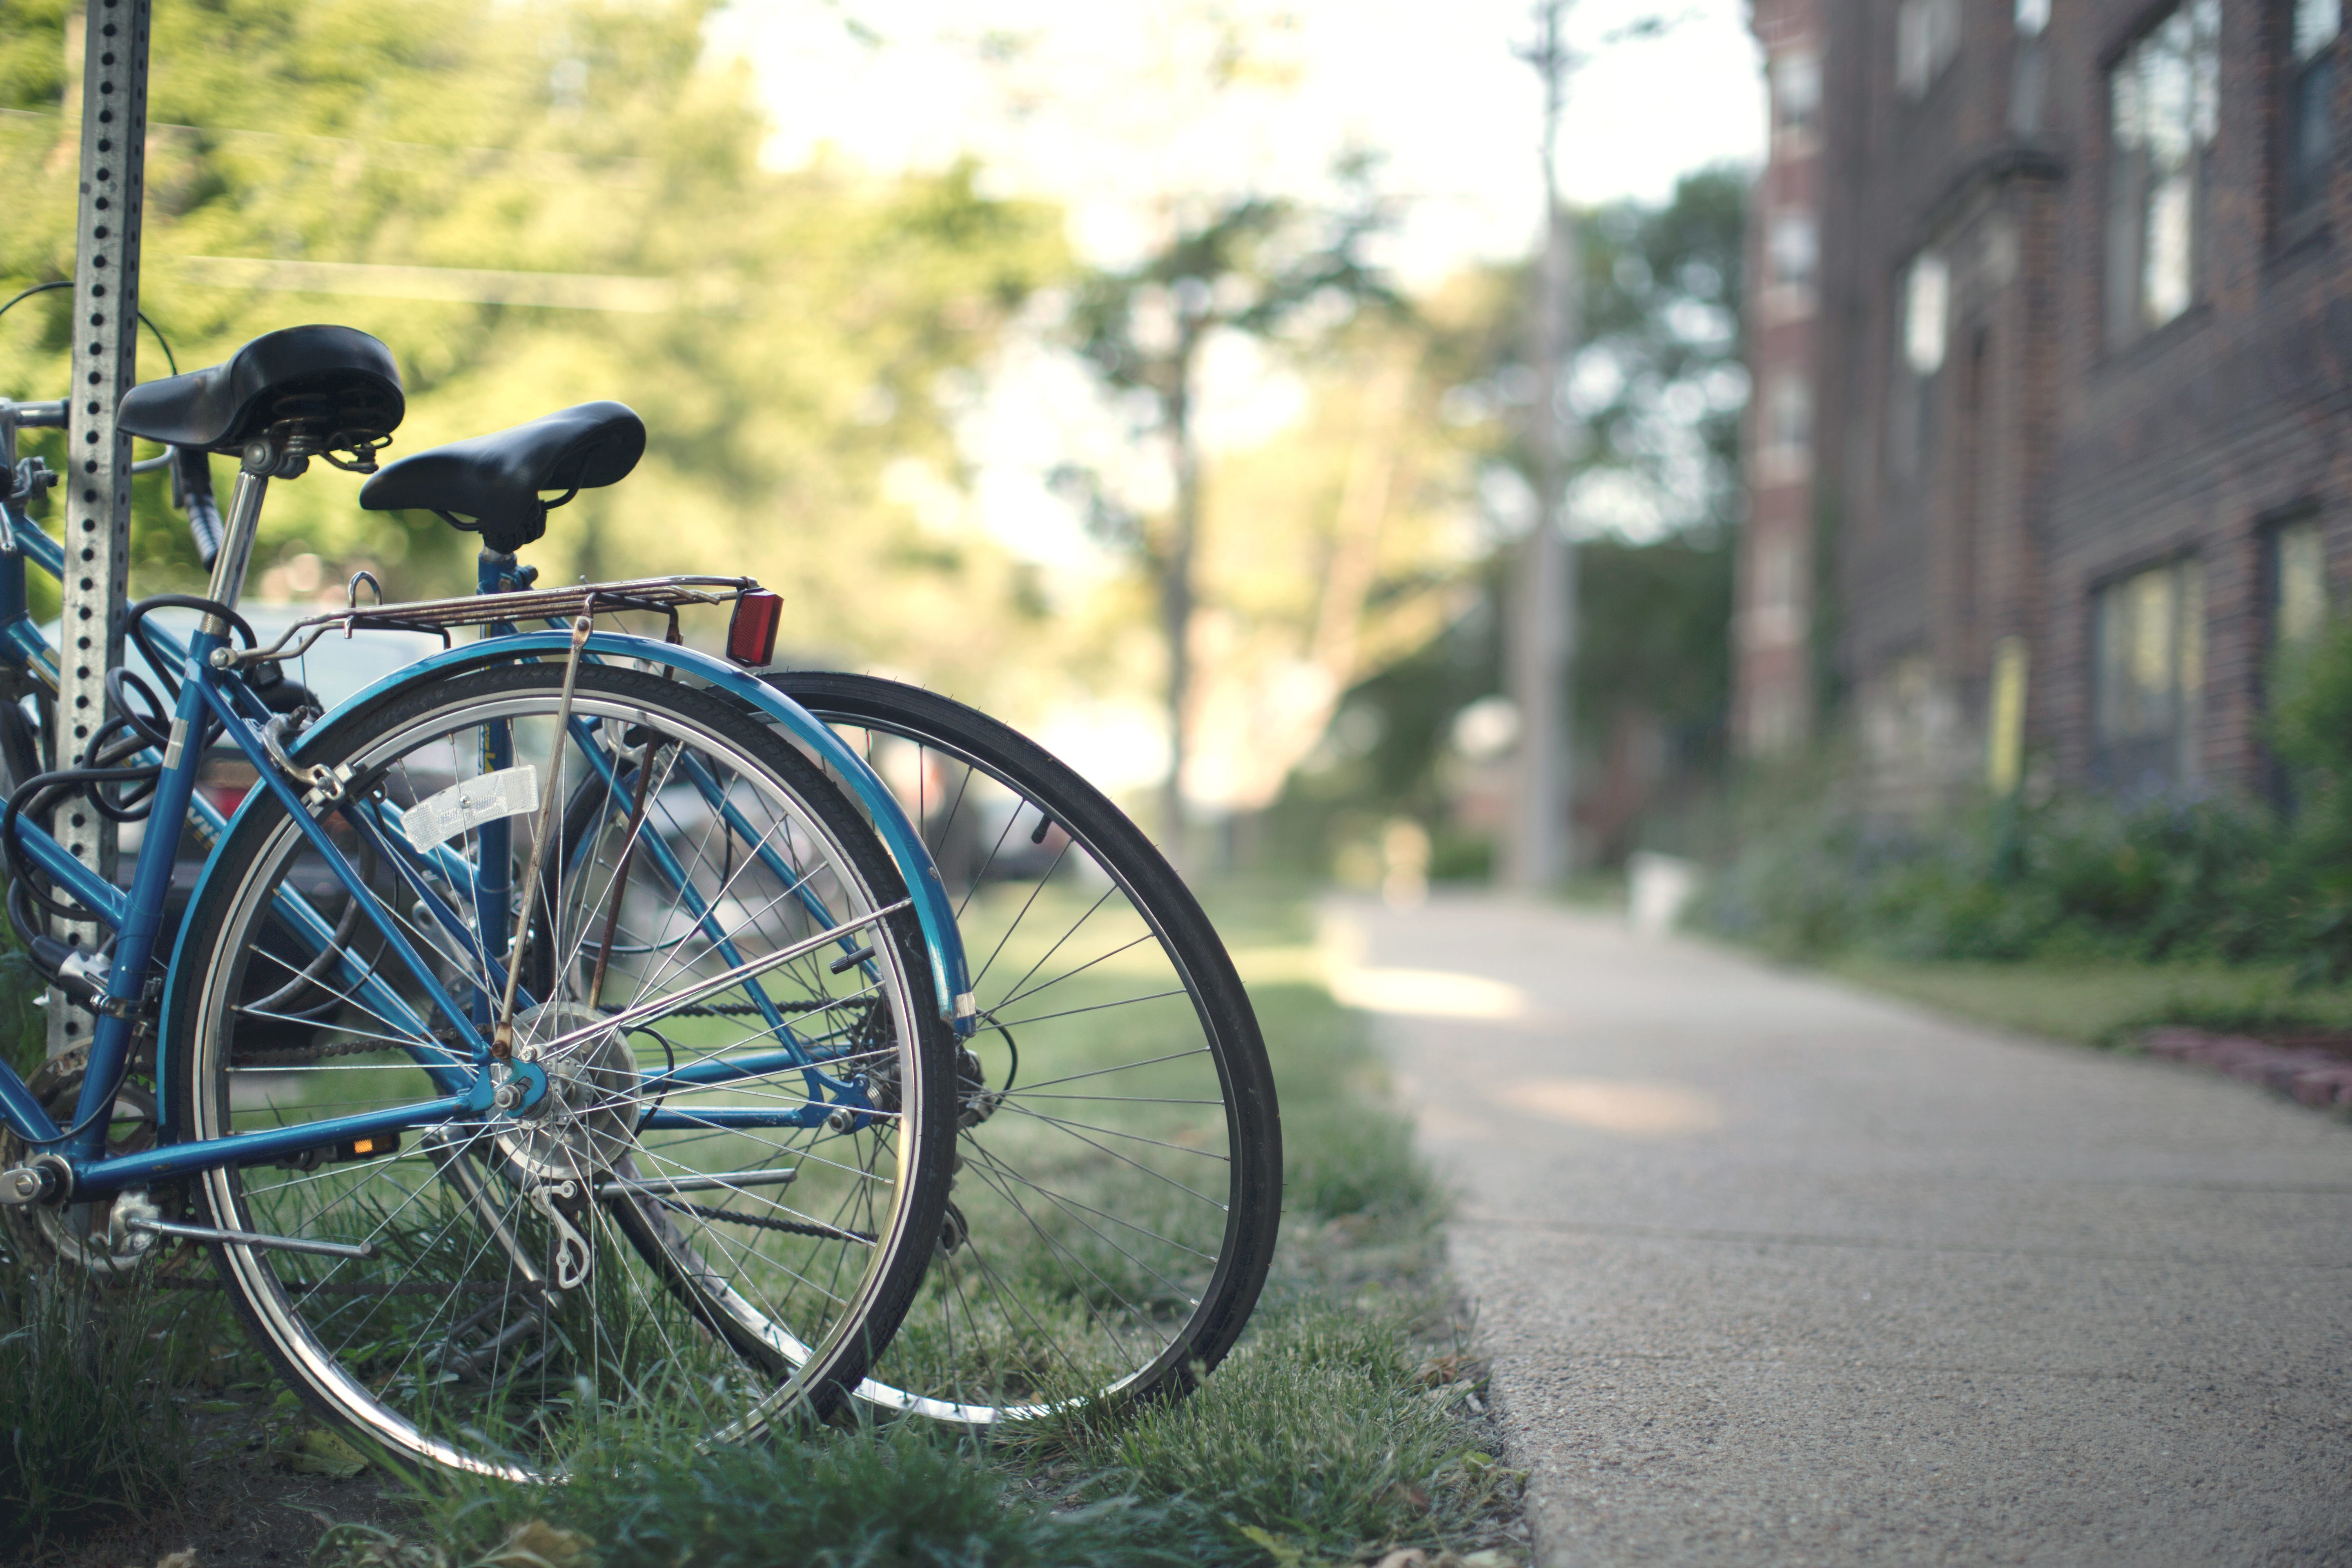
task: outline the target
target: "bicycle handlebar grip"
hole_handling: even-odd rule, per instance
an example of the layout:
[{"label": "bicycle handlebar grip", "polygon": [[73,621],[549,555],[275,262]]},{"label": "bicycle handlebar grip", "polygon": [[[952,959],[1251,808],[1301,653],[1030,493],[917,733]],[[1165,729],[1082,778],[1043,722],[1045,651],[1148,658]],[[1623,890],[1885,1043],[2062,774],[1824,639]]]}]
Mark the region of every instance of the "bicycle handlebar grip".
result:
[{"label": "bicycle handlebar grip", "polygon": [[174,502],[185,510],[201,564],[209,569],[214,563],[224,539],[225,527],[214,496],[206,452],[198,447],[174,447],[172,468]]}]

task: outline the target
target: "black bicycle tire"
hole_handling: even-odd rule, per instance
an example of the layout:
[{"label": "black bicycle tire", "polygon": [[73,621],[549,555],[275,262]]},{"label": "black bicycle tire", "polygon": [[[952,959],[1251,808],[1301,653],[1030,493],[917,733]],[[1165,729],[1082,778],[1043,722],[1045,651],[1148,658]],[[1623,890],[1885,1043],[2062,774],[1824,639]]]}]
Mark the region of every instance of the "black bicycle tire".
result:
[{"label": "black bicycle tire", "polygon": [[[935,1151],[953,1149],[952,1038],[931,1001],[929,963],[914,915],[904,911],[883,922],[899,952],[925,1033],[916,1044],[914,1069],[938,1089],[907,1096],[922,1110],[924,1124],[906,1131],[916,1163],[907,1212],[859,1331],[842,1333],[828,1363],[811,1377],[801,1407],[821,1419],[839,1411],[919,1292],[944,1217],[951,1163]],[[716,694],[627,668],[583,665],[577,675],[583,693],[617,685],[630,688],[633,700],[674,705],[705,726],[758,752],[810,811],[831,820],[838,840],[884,905],[903,898],[903,880],[863,818],[804,756],[772,732],[746,733],[739,705]],[[305,763],[334,763],[361,751],[371,734],[421,714],[461,705],[448,694],[452,685],[480,689],[473,701],[511,688],[557,684],[562,676],[559,664],[524,662],[492,666],[399,687],[360,710],[332,716],[305,742]],[[189,912],[187,930],[202,947],[195,973],[207,974],[227,933],[227,903],[241,880],[230,869],[251,862],[285,816],[273,798],[265,796],[233,828]],[[184,1137],[197,1122],[197,1026],[205,986],[179,987],[167,1034],[172,1122]],[[228,1263],[224,1247],[211,1246],[216,1272],[247,1331],[307,1406],[335,1426],[349,1427],[352,1420],[278,1346]],[[209,1184],[194,1184],[197,1222],[234,1227],[236,1215],[217,1214]],[[643,1250],[633,1205],[622,1204],[622,1230]],[[677,1273],[664,1269],[674,1289]]]},{"label": "black bicycle tire", "polygon": [[917,686],[852,672],[789,671],[771,673],[767,681],[821,719],[908,735],[1013,783],[1049,809],[1057,824],[1097,859],[1154,930],[1201,1011],[1228,1103],[1234,1163],[1225,1240],[1201,1305],[1162,1353],[1123,1385],[1119,1398],[1137,1403],[1187,1393],[1198,1376],[1217,1366],[1245,1329],[1271,1268],[1280,1221],[1283,1170],[1279,1109],[1271,1067],[1248,994],[1223,942],[1196,899],[1158,848],[1114,803],[1061,760],[1015,729],[967,705]]}]

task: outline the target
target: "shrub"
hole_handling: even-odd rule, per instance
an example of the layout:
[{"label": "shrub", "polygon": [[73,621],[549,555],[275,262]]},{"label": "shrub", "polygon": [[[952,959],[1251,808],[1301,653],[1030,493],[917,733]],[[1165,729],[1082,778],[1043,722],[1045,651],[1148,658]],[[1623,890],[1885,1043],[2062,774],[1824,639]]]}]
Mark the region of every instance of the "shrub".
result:
[{"label": "shrub", "polygon": [[1874,821],[1840,804],[1819,805],[1760,835],[1711,880],[1693,912],[1696,925],[1795,958],[1855,948],[1915,959],[2115,958],[2150,962],[2188,957],[2235,961],[2296,953],[2311,935],[2309,848],[2300,829],[2283,826],[2265,810],[2213,798],[2148,798],[2133,805],[2078,795],[2034,807],[1990,804],[1912,826]]}]

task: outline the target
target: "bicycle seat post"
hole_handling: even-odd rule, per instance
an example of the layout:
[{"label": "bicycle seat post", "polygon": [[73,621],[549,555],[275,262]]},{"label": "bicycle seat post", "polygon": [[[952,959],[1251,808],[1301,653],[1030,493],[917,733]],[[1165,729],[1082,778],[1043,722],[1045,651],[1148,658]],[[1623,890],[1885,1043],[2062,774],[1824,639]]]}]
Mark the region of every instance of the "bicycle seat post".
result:
[{"label": "bicycle seat post", "polygon": [[[258,520],[270,478],[303,463],[300,458],[282,456],[273,443],[262,437],[246,445],[224,527],[224,535],[206,596],[223,607],[234,610],[240,597],[257,534]],[[224,640],[231,637],[230,626],[217,616],[206,616],[201,629]]]}]

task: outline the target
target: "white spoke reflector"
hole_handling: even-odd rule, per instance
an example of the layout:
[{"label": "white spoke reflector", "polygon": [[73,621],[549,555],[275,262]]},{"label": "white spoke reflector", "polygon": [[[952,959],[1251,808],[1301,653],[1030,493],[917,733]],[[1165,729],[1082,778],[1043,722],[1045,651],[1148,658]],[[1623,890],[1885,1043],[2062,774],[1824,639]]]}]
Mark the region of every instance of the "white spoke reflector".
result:
[{"label": "white spoke reflector", "polygon": [[404,811],[403,824],[406,838],[419,853],[428,852],[452,837],[492,820],[536,812],[540,805],[539,774],[535,765],[524,763],[460,781]]}]

